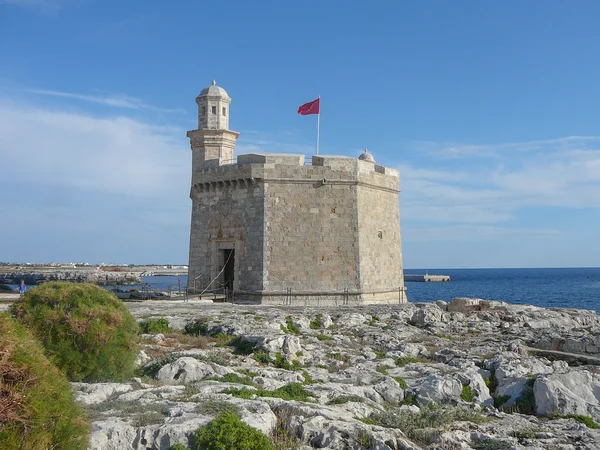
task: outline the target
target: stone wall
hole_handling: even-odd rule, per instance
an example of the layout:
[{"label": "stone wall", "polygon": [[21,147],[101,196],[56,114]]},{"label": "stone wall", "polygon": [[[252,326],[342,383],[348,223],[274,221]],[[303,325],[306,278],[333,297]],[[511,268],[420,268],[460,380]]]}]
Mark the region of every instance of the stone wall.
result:
[{"label": "stone wall", "polygon": [[211,167],[195,166],[191,195],[193,202],[189,273],[190,287],[197,276],[196,291],[202,289],[216,276],[224,265],[222,249],[235,249],[235,300],[241,302],[271,304],[320,305],[355,305],[367,303],[396,303],[405,301],[402,274],[402,259],[398,207],[399,176],[397,171],[347,157],[313,156],[312,166],[305,166],[303,155],[251,154],[238,156],[237,164]]},{"label": "stone wall", "polygon": [[227,170],[206,173],[206,180],[216,179],[220,181],[207,181],[203,184],[193,186],[191,196],[193,205],[192,210],[188,281],[188,285],[198,293],[207,288],[213,279],[218,278],[209,289],[217,288],[224,279],[223,274],[217,276],[225,264],[223,249],[234,249],[234,290],[259,291],[263,289],[263,279],[264,193],[263,186],[250,180],[239,166],[229,166]]}]

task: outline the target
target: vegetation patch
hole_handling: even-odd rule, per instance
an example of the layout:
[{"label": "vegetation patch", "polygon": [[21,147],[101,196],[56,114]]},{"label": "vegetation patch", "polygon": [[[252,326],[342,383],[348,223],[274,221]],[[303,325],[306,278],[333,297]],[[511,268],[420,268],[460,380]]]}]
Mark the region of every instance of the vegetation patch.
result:
[{"label": "vegetation patch", "polygon": [[461,395],[461,399],[467,402],[472,402],[475,397],[475,394],[470,387],[471,386],[466,385],[462,387]]},{"label": "vegetation patch", "polygon": [[5,284],[0,284],[0,293],[12,293],[14,292],[13,289],[9,286]]},{"label": "vegetation patch", "polygon": [[519,440],[532,439],[536,439],[536,435],[541,432],[541,429],[537,427],[528,427],[530,428],[525,428],[518,430],[516,430],[510,433],[511,436],[516,438]]},{"label": "vegetation patch", "polygon": [[0,442],[3,450],[16,450],[27,449],[40,450],[48,448],[59,450],[83,450],[87,448],[89,428],[84,419],[85,415],[73,398],[70,386],[64,375],[48,361],[42,348],[28,330],[3,313],[0,317]]},{"label": "vegetation patch", "polygon": [[305,389],[303,384],[299,383],[291,383],[274,390],[265,390],[260,388],[258,389],[252,390],[245,388],[239,389],[233,388],[229,388],[221,392],[223,393],[232,395],[235,397],[246,399],[251,399],[253,396],[264,397],[280,398],[284,400],[292,400],[308,402],[313,398],[313,395]]},{"label": "vegetation patch", "polygon": [[236,383],[238,384],[254,386],[254,384],[252,380],[245,377],[241,377],[241,376],[235,373],[228,373],[224,375],[218,380],[225,382]]},{"label": "vegetation patch", "polygon": [[170,332],[169,324],[167,319],[163,318],[151,318],[146,320],[139,323],[140,330],[142,333],[151,334],[166,333]]},{"label": "vegetation patch", "polygon": [[364,402],[364,398],[361,397],[357,395],[347,395],[343,396],[339,396],[333,399],[326,404],[331,405],[335,405],[344,404],[349,402],[353,402],[360,403]]},{"label": "vegetation patch", "polygon": [[511,397],[507,395],[502,395],[498,396],[493,396],[494,406],[494,407],[499,408],[507,402]]},{"label": "vegetation patch", "polygon": [[385,358],[385,354],[386,352],[382,350],[373,349],[373,351],[375,354],[377,359],[383,359]]},{"label": "vegetation patch", "polygon": [[335,339],[327,335],[320,333],[321,334],[317,334],[316,338],[320,341],[331,341]]},{"label": "vegetation patch", "polygon": [[311,322],[310,320],[309,327],[312,329],[317,329],[322,328],[322,323],[321,318],[322,320],[322,314],[317,314],[315,318]]},{"label": "vegetation patch", "polygon": [[141,405],[137,402],[110,399],[101,403],[88,406],[87,410],[91,420],[98,420],[110,413],[110,417],[119,417],[129,419],[133,426],[139,427],[163,422],[168,412],[163,404],[155,403]]},{"label": "vegetation patch", "polygon": [[292,319],[291,316],[287,316],[285,320],[286,320],[286,323],[287,329],[290,333],[295,334],[300,334],[300,328],[295,324],[294,324]]},{"label": "vegetation patch", "polygon": [[484,379],[484,381],[489,390],[491,395],[494,393],[498,386],[498,381],[495,374],[495,369],[491,369],[490,372],[490,376]]},{"label": "vegetation patch", "polygon": [[254,343],[244,340],[240,337],[238,337],[233,339],[229,342],[229,346],[233,347],[233,353],[237,355],[251,355],[254,351]]},{"label": "vegetation patch", "polygon": [[254,359],[259,363],[267,365],[274,362],[271,358],[270,359],[269,353],[264,350],[260,350],[256,352],[255,352],[252,357]]},{"label": "vegetation patch", "polygon": [[395,362],[398,367],[403,367],[411,363],[421,363],[426,362],[426,360],[422,358],[416,357],[401,357],[399,358],[395,358]]},{"label": "vegetation patch", "polygon": [[267,436],[258,430],[242,422],[237,415],[229,412],[225,412],[216,417],[210,424],[197,430],[194,436],[194,449],[199,450],[224,450],[228,449],[245,450],[275,450],[275,448]]},{"label": "vegetation patch", "polygon": [[397,408],[391,408],[385,411],[373,413],[369,418],[371,423],[388,428],[400,428],[410,439],[418,439],[422,436],[420,431],[427,428],[440,429],[456,421],[467,421],[475,423],[482,423],[487,419],[482,415],[466,408],[450,408],[434,404],[421,407],[419,412],[406,411],[402,411]]},{"label": "vegetation patch", "polygon": [[276,352],[276,357],[273,363],[276,368],[293,371],[301,369],[301,365],[298,360],[293,360],[290,362],[283,358],[282,354],[280,352]]},{"label": "vegetation patch", "polygon": [[315,382],[311,375],[305,370],[302,373],[304,380],[303,384],[307,385],[312,384],[316,383]]},{"label": "vegetation patch", "polygon": [[594,419],[589,416],[581,415],[567,415],[563,416],[558,416],[564,418],[569,418],[573,419],[578,422],[583,424],[589,428],[592,429],[600,429],[600,425],[595,422]]},{"label": "vegetation patch", "polygon": [[255,377],[259,375],[258,373],[250,370],[244,369],[237,369],[237,372],[241,374],[251,378]]},{"label": "vegetation patch", "polygon": [[208,327],[207,318],[203,318],[190,323],[186,324],[184,328],[184,333],[194,336],[200,336],[198,335],[208,336],[209,334]]},{"label": "vegetation patch", "polygon": [[185,445],[180,443],[177,443],[175,444],[168,449],[170,450],[188,450],[188,449]]},{"label": "vegetation patch", "polygon": [[533,390],[533,385],[535,382],[535,378],[530,378],[527,382],[525,388],[521,394],[516,400],[514,406],[502,408],[504,412],[511,413],[516,412],[522,414],[532,415],[536,415],[536,407],[535,396]]},{"label": "vegetation patch", "polygon": [[393,378],[398,384],[401,389],[405,390],[409,387],[408,386],[404,378],[397,376],[399,377],[393,377]]},{"label": "vegetation patch", "polygon": [[27,292],[22,300],[12,305],[11,312],[17,320],[33,331],[54,363],[64,372],[71,381],[118,381],[132,377],[135,358],[138,353],[138,334],[139,328],[134,318],[121,301],[113,294],[92,284],[76,283],[50,282],[37,287]]},{"label": "vegetation patch", "polygon": [[388,369],[386,367],[382,366],[377,366],[376,371],[382,374],[387,376],[388,374]]},{"label": "vegetation patch", "polygon": [[476,450],[508,450],[512,448],[512,445],[508,442],[496,439],[487,438],[483,438],[471,443],[471,447]]},{"label": "vegetation patch", "polygon": [[295,450],[298,448],[299,444],[298,438],[295,436],[292,424],[293,411],[289,408],[281,407],[274,411],[276,418],[277,418],[276,423],[269,436],[272,443],[277,450]]}]

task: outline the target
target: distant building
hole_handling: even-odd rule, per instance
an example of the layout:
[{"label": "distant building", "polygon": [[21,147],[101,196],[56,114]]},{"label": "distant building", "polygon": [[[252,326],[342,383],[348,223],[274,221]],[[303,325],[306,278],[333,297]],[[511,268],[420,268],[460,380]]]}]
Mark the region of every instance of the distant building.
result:
[{"label": "distant building", "polygon": [[192,201],[188,286],[195,293],[226,288],[235,302],[261,304],[318,305],[351,305],[406,302],[403,273],[399,212],[399,172],[376,164],[372,155],[365,151],[358,159],[342,156],[313,156],[308,165],[304,155],[284,154],[247,154],[234,157],[234,149],[239,133],[229,129],[231,100],[226,91],[213,81],[212,85],[202,90],[196,100],[198,107],[198,129],[188,132],[192,151],[192,184],[190,194]]}]

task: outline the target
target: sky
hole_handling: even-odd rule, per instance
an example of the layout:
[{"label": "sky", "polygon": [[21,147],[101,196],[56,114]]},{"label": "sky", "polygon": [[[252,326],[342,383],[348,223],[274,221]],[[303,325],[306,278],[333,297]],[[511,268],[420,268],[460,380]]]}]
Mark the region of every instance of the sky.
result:
[{"label": "sky", "polygon": [[589,0],[572,2],[550,0],[486,2],[457,0],[348,2],[344,1],[226,1],[0,0],[0,261],[29,262],[67,261],[186,264],[189,246],[191,153],[185,131],[197,128],[195,96],[215,79],[232,97],[230,127],[241,133],[235,153],[264,152],[315,153],[316,116],[298,116],[297,106],[321,96],[321,154],[357,156],[367,147],[378,163],[401,170],[400,200],[404,266],[408,268],[514,267],[600,267],[600,133],[598,115],[600,100],[600,26],[600,2]]}]

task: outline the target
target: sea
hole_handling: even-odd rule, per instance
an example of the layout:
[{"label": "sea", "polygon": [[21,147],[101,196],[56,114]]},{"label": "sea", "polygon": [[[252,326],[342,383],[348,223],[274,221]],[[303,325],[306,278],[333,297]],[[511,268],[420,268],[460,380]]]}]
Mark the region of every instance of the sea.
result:
[{"label": "sea", "polygon": [[[516,304],[530,304],[543,307],[558,307],[590,309],[600,312],[600,268],[505,268],[495,269],[405,269],[405,273],[439,275],[450,275],[451,282],[409,282],[405,284],[409,301],[414,302],[432,302],[438,300],[450,301],[453,297],[469,297],[503,301]],[[186,286],[187,277],[154,276],[142,278],[151,288],[159,290],[177,290],[179,286]]]},{"label": "sea", "polygon": [[[406,282],[408,300],[412,302],[432,302],[438,300],[450,301],[453,297],[469,297],[503,301],[515,304],[530,304],[543,307],[558,307],[588,309],[594,310],[600,313],[600,268],[506,268],[496,269],[405,269],[405,273],[438,275],[450,275],[451,282]],[[141,278],[145,285],[121,286],[117,288],[124,290],[133,288],[163,291],[184,291],[187,281],[187,276],[154,276]]]}]

